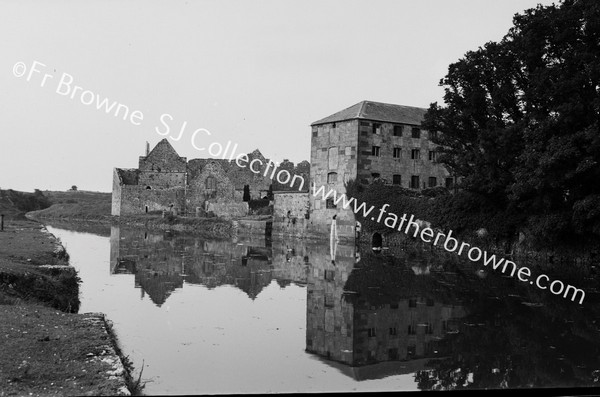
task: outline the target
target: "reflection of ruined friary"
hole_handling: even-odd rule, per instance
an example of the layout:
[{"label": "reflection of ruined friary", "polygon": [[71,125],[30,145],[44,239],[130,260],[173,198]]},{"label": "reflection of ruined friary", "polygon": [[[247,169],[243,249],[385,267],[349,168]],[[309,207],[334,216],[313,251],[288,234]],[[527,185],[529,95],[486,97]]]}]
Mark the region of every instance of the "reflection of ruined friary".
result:
[{"label": "reflection of ruined friary", "polygon": [[[246,199],[258,199],[266,196],[273,181],[269,174],[252,172],[249,167],[240,167],[233,161],[225,159],[193,159],[189,161],[184,157],[179,156],[167,139],[163,139],[150,152],[147,146],[146,156],[140,156],[138,169],[125,169],[115,168],[113,176],[112,215],[140,214],[157,211],[168,211],[193,215],[201,210],[211,211],[220,216],[247,215],[248,205],[244,200],[244,189],[250,194]],[[286,160],[277,167],[292,173],[308,172],[309,166],[307,161],[301,163],[295,168],[293,163]],[[265,159],[258,149],[247,155],[248,161],[244,164],[250,164],[254,159],[259,164],[268,164],[269,160]]]},{"label": "reflection of ruined friary", "polygon": [[266,288],[274,283],[283,289],[292,284],[307,286],[306,351],[318,356],[348,375],[360,380],[414,372],[425,368],[427,359],[436,357],[436,342],[456,330],[456,320],[465,314],[461,306],[426,295],[422,292],[440,290],[440,285],[418,268],[432,268],[428,260],[407,256],[398,260],[407,266],[399,266],[393,271],[381,265],[370,253],[357,262],[356,246],[327,245],[301,240],[275,241],[268,247],[263,239],[242,243],[226,241],[208,241],[195,237],[146,232],[142,230],[128,229],[112,226],[110,274],[134,274],[136,287],[156,305],[162,306],[173,292],[190,284],[202,285],[210,289],[222,286],[233,286],[245,292],[250,299],[254,299]]},{"label": "reflection of ruined friary", "polygon": [[[162,233],[152,233],[112,226],[111,231],[111,251],[110,270],[111,274],[135,274],[135,287],[141,289],[142,295],[147,294],[156,305],[162,305],[175,290],[184,287],[184,283],[204,285],[210,289],[225,285],[235,286],[243,291],[252,299],[256,298],[262,290],[276,280],[281,287],[294,283],[302,284],[306,283],[306,264],[303,257],[292,250],[267,248],[263,239],[244,244],[240,244],[228,241],[206,241],[197,237],[183,236],[172,236]],[[285,266],[272,265],[285,262]]]}]

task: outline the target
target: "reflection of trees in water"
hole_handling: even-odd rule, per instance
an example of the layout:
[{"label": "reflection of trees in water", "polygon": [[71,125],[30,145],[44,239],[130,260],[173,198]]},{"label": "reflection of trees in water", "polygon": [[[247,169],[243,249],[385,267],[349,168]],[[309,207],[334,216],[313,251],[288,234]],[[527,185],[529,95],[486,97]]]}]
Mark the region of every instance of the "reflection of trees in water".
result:
[{"label": "reflection of trees in water", "polygon": [[457,275],[453,289],[469,314],[463,320],[458,333],[447,335],[438,345],[441,359],[431,360],[428,364],[434,369],[418,371],[415,377],[421,389],[552,387],[568,387],[597,385],[594,381],[594,371],[600,369],[600,333],[597,324],[599,308],[592,295],[583,307],[578,304],[537,289],[530,285],[492,273],[484,280],[473,278],[473,266],[459,263],[455,269]]},{"label": "reflection of trees in water", "polygon": [[[415,378],[420,389],[552,387],[568,387],[597,385],[594,381],[600,367],[600,336],[597,297],[589,295],[583,307],[575,303],[492,272],[484,279],[478,278],[478,267],[468,263],[458,263],[456,259],[440,257],[430,260],[433,256],[410,252],[394,252],[395,257],[365,254],[348,278],[344,288],[355,293],[346,295],[345,299],[358,306],[380,308],[392,302],[417,296],[446,304],[460,304],[468,314],[457,322],[457,328],[448,332],[436,342],[437,357],[427,361],[427,368],[415,371]],[[430,269],[429,275],[414,270],[415,262],[417,267]],[[575,286],[577,280],[571,280]]]},{"label": "reflection of trees in water", "polygon": [[559,316],[543,307],[530,307],[523,305],[520,299],[505,298],[498,300],[489,300],[484,304],[475,305],[466,303],[471,315],[467,317],[458,334],[450,335],[440,343],[441,355],[449,358],[432,361],[433,370],[418,372],[416,378],[421,389],[486,388],[511,387],[568,387],[593,385],[593,372],[600,367],[599,361],[598,331],[593,321],[589,321],[587,330],[580,329],[587,321],[575,311],[573,316],[565,317]]}]

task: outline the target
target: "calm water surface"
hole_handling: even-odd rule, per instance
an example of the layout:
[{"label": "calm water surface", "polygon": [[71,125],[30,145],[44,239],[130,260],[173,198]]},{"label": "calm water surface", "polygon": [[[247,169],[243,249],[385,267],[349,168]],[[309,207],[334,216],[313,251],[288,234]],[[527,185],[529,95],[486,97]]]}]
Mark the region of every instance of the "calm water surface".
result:
[{"label": "calm water surface", "polygon": [[[213,241],[190,236],[111,227],[110,237],[47,226],[50,231],[61,239],[81,277],[81,312],[103,312],[113,322],[124,354],[128,355],[146,383],[146,394],[187,394],[399,390],[469,387],[594,386],[600,377],[600,338],[597,294],[591,286],[583,307],[494,274],[487,274],[468,264],[455,263],[430,252],[399,250],[379,256],[349,246],[287,241]],[[584,270],[578,279],[594,278]]]}]

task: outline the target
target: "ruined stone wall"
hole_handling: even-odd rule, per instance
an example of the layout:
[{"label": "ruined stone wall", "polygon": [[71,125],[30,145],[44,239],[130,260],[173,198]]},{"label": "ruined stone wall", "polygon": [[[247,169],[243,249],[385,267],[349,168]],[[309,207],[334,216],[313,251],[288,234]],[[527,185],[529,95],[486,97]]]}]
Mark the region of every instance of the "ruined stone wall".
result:
[{"label": "ruined stone wall", "polygon": [[185,173],[187,166],[187,159],[178,155],[170,145],[166,139],[162,139],[153,149],[148,156],[139,156],[139,171],[173,172]]},{"label": "ruined stone wall", "polygon": [[329,234],[331,222],[333,215],[337,215],[338,236],[354,238],[355,218],[351,209],[341,209],[341,203],[335,208],[327,208],[327,203],[321,196],[313,197],[312,183],[315,183],[317,189],[324,185],[326,194],[330,189],[334,189],[338,194],[345,194],[344,182],[357,176],[358,120],[351,120],[342,122],[326,124],[312,127],[310,180],[311,184],[309,193],[310,207],[309,228],[311,232]]},{"label": "ruined stone wall", "polygon": [[149,187],[153,189],[167,189],[175,187],[184,187],[186,180],[186,172],[165,172],[145,171],[141,171],[139,175],[139,184],[145,187]]},{"label": "ruined stone wall", "polygon": [[[435,151],[436,146],[430,139],[430,132],[420,129],[420,138],[412,138],[412,128],[419,128],[418,126],[375,122],[360,120],[359,127],[358,178],[363,183],[371,183],[375,178],[377,174],[388,183],[392,184],[394,180],[394,175],[400,176],[402,187],[411,188],[411,176],[419,176],[419,189],[438,186],[445,186],[446,180],[451,174],[441,165],[430,159],[429,151]],[[411,153],[413,149],[419,149],[420,159],[412,159]],[[394,136],[394,125],[402,128],[402,136]],[[380,124],[379,133],[373,133],[373,123]],[[394,148],[400,149],[400,157],[394,159]],[[373,155],[373,146],[379,147],[379,156]],[[430,186],[430,177],[435,177],[435,186]]]},{"label": "ruined stone wall", "polygon": [[[305,214],[309,214],[309,192],[274,192],[273,218],[272,235],[302,237],[307,237],[308,230],[308,221]],[[288,210],[290,213],[288,217]]]},{"label": "ruined stone wall", "polygon": [[121,207],[122,193],[121,184],[117,168],[113,169],[113,183],[112,196],[111,211],[111,215],[116,216],[121,216]]},{"label": "ruined stone wall", "polygon": [[170,211],[173,207],[179,214],[184,209],[185,201],[185,189],[181,187],[180,188],[162,189],[158,190],[148,189],[141,185],[123,185],[121,188],[121,215],[134,214],[142,214],[154,211]]},{"label": "ruined stone wall", "polygon": [[[198,207],[205,208],[205,202],[208,201],[212,203],[230,203],[235,201],[235,188],[219,163],[215,162],[208,162],[198,174],[190,178],[188,182],[188,188],[186,200],[187,205],[190,211]],[[213,181],[209,183],[209,177]]]},{"label": "ruined stone wall", "polygon": [[274,220],[279,220],[284,217],[287,222],[288,215],[288,211],[290,211],[290,217],[297,218],[297,219],[304,218],[309,209],[309,192],[274,192],[274,211],[273,209]]}]

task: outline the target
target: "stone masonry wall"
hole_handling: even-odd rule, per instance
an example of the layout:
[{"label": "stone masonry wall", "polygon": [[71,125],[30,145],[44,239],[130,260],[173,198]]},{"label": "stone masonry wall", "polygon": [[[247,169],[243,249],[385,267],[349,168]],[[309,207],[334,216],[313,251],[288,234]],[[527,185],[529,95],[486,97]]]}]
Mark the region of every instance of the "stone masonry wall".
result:
[{"label": "stone masonry wall", "polygon": [[311,142],[311,164],[310,175],[311,185],[309,193],[310,207],[310,215],[308,228],[313,232],[328,234],[333,216],[337,215],[337,224],[338,236],[354,238],[355,222],[354,212],[350,209],[341,209],[341,203],[335,208],[327,208],[326,200],[323,200],[321,195],[313,196],[312,182],[314,182],[317,189],[324,185],[326,194],[330,189],[334,189],[338,195],[345,194],[344,182],[357,176],[358,119],[338,123],[313,126]]},{"label": "stone masonry wall", "polygon": [[131,185],[121,185],[121,215],[132,214],[143,214],[147,212],[158,211],[170,211],[172,207],[179,213],[184,207],[185,188],[175,188],[164,190],[152,190],[147,189],[143,186]]},{"label": "stone masonry wall", "polygon": [[[435,151],[436,145],[430,141],[429,131],[420,129],[420,138],[412,138],[412,128],[420,128],[416,126],[377,122],[380,126],[379,133],[373,133],[373,122],[361,120],[359,126],[359,143],[360,149],[358,155],[358,177],[361,182],[373,182],[374,174],[378,174],[389,183],[393,183],[395,175],[399,175],[401,179],[400,185],[406,188],[411,188],[411,176],[419,176],[419,189],[438,186],[444,186],[450,174],[443,166],[430,159],[430,151]],[[411,153],[412,149],[420,149],[420,159],[411,159]],[[394,126],[402,126],[402,136],[394,136]],[[372,155],[373,146],[379,147],[380,152],[379,156]],[[394,148],[400,148],[400,157],[394,159]],[[429,177],[435,177],[435,186],[430,186]]]},{"label": "stone masonry wall", "polygon": [[113,171],[113,185],[112,194],[111,211],[111,215],[116,216],[120,216],[121,214],[122,190],[121,188],[120,179],[116,167]]}]

